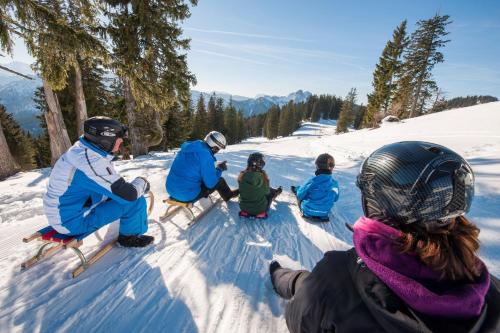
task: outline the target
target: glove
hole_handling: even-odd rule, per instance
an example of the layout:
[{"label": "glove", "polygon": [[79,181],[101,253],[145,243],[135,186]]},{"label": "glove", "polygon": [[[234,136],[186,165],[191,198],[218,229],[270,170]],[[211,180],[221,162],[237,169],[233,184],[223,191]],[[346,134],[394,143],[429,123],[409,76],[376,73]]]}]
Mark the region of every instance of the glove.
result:
[{"label": "glove", "polygon": [[297,193],[297,189],[296,186],[291,186],[291,189],[292,193],[296,194]]},{"label": "glove", "polygon": [[222,171],[226,171],[227,169],[227,161],[217,161],[216,164],[216,168]]},{"label": "glove", "polygon": [[150,184],[145,177],[136,177],[131,183],[135,188],[137,192],[137,196],[138,198],[145,194],[145,193],[149,192],[150,188]]},{"label": "glove", "polygon": [[282,193],[283,189],[282,190],[282,186],[279,186],[276,190],[276,194],[278,195]]}]

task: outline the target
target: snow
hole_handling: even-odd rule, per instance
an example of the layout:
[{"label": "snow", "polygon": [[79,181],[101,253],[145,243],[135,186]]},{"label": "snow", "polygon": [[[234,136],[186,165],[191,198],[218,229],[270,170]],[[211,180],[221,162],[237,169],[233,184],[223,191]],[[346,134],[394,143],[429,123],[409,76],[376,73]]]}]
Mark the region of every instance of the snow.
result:
[{"label": "snow", "polygon": [[[500,103],[496,102],[424,116],[372,130],[362,130],[334,136],[334,123],[305,123],[293,136],[272,140],[253,138],[237,145],[230,146],[217,158],[228,161],[229,168],[224,177],[235,187],[237,174],[244,168],[248,155],[257,150],[265,154],[267,170],[273,186],[281,185],[285,190],[273,206],[268,220],[245,220],[238,217],[237,202],[223,203],[190,228],[186,229],[187,219],[181,213],[170,222],[160,223],[159,218],[165,208],[161,201],[166,197],[164,182],[174,156],[174,153],[156,153],[149,157],[117,163],[117,169],[128,179],[141,175],[150,179],[156,198],[155,208],[150,218],[150,234],[155,236],[155,245],[145,249],[113,248],[105,257],[76,279],[69,277],[78,262],[75,255],[69,251],[59,253],[27,271],[21,273],[18,265],[35,252],[36,242],[24,244],[21,239],[47,224],[42,207],[42,199],[50,169],[20,173],[0,183],[0,332],[89,332],[287,332],[283,314],[285,302],[275,295],[270,284],[267,269],[269,261],[276,258],[289,267],[311,269],[327,250],[349,248],[353,241],[343,223],[352,223],[362,214],[359,192],[355,185],[355,177],[364,158],[375,149],[387,143],[404,140],[425,140],[445,145],[465,156],[470,162],[476,174],[476,196],[469,217],[481,227],[481,256],[493,274],[500,274]],[[340,183],[341,197],[333,210],[334,222],[327,224],[312,224],[301,219],[289,187],[303,182],[313,175],[315,157],[322,152],[330,152],[336,159],[335,176]],[[98,242],[92,235],[84,244],[81,251],[88,253],[97,250]],[[116,232],[116,223],[99,232],[109,240]]]}]

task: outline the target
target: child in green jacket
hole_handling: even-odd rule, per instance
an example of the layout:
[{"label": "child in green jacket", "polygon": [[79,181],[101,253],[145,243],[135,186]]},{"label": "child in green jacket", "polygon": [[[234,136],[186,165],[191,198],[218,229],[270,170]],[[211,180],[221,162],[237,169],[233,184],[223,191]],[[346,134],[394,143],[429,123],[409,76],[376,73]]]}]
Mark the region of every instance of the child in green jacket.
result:
[{"label": "child in green jacket", "polygon": [[239,199],[240,205],[240,216],[249,217],[266,218],[269,209],[273,199],[282,192],[281,186],[276,189],[270,187],[269,183],[269,179],[263,168],[265,166],[265,162],[262,153],[252,153],[249,157],[247,163],[247,168],[241,172],[238,179],[240,195]]}]

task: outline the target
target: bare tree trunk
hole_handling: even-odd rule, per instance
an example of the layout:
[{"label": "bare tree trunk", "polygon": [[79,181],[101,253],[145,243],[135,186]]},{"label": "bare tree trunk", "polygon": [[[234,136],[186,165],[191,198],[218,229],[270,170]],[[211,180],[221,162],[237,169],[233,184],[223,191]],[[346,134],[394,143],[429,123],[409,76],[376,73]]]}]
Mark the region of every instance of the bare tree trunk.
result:
[{"label": "bare tree trunk", "polygon": [[43,78],[43,83],[45,98],[49,109],[44,114],[47,125],[47,130],[50,138],[51,156],[51,165],[54,165],[61,155],[67,151],[72,146],[65,126],[60,107],[56,94],[55,94],[47,81]]},{"label": "bare tree trunk", "polygon": [[83,134],[84,121],[88,118],[86,103],[82,82],[82,76],[80,67],[77,61],[74,67],[75,75],[74,81],[75,87],[75,107],[77,130],[78,136],[84,135]]},{"label": "bare tree trunk", "polygon": [[19,167],[11,154],[4,134],[3,129],[0,122],[0,157],[1,155],[0,162],[0,181],[16,173],[19,169]]},{"label": "bare tree trunk", "polygon": [[127,77],[123,77],[124,95],[126,112],[129,126],[129,135],[132,145],[132,154],[134,158],[141,155],[146,155],[148,152],[148,148],[147,144],[143,139],[141,135],[139,127],[136,123],[137,121],[136,117],[137,115],[135,110],[136,108],[136,103],[132,93],[129,79]]}]

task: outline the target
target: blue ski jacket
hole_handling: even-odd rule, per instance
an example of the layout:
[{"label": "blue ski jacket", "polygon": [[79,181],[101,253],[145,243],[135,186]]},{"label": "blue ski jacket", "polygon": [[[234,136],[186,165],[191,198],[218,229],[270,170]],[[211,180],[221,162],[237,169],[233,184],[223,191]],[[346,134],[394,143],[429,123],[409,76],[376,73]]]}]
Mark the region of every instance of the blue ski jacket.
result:
[{"label": "blue ski jacket", "polygon": [[114,156],[100,149],[81,137],[69,150],[60,157],[52,169],[46,193],[43,198],[44,211],[51,226],[58,232],[64,234],[72,233],[70,225],[84,223],[85,217],[91,213],[95,207],[109,198],[123,205],[129,205],[142,197],[144,193],[144,183],[134,181],[130,183],[126,182],[115,170],[111,162]]},{"label": "blue ski jacket", "polygon": [[324,217],[328,215],[334,204],[339,198],[339,189],[337,181],[329,174],[320,174],[309,179],[304,185],[297,187],[297,197],[301,202],[301,209],[304,215],[307,216]]},{"label": "blue ski jacket", "polygon": [[169,195],[177,200],[185,202],[191,202],[195,200],[201,192],[202,184],[209,189],[215,188],[223,172],[215,167],[216,159],[209,147],[204,141],[200,140],[195,141],[188,141],[182,144],[181,149],[177,154],[171,167],[166,182],[166,189]]}]

